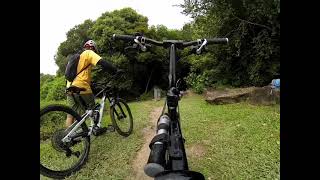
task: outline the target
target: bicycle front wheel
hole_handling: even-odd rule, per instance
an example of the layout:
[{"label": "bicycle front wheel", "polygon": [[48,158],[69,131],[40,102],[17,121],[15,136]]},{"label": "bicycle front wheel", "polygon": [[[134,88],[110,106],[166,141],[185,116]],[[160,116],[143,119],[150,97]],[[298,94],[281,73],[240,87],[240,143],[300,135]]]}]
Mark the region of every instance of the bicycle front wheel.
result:
[{"label": "bicycle front wheel", "polygon": [[[87,160],[90,147],[90,138],[86,135],[80,136],[74,139],[67,143],[62,142],[62,138],[66,136],[70,132],[71,128],[66,128],[66,123],[67,115],[71,115],[75,118],[77,122],[81,120],[81,118],[75,111],[68,107],[63,105],[50,105],[40,110],[40,174],[52,178],[57,179],[61,179],[71,175],[73,172],[77,171],[85,164]],[[89,130],[84,122],[77,130],[74,134],[79,133],[85,134]]]},{"label": "bicycle front wheel", "polygon": [[117,98],[116,102],[110,109],[110,114],[113,126],[119,134],[126,137],[130,135],[132,133],[133,127],[133,119],[130,108],[124,100],[120,98]]}]

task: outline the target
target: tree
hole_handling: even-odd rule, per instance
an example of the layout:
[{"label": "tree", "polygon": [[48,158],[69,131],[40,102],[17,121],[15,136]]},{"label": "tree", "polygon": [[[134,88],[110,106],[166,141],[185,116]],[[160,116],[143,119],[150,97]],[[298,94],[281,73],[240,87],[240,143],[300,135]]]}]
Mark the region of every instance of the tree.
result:
[{"label": "tree", "polygon": [[40,89],[42,85],[49,82],[53,81],[55,76],[53,75],[40,73]]},{"label": "tree", "polygon": [[[216,83],[229,84],[236,86],[247,86],[251,85],[262,86],[266,84],[280,72],[280,67],[280,0],[265,1],[259,0],[255,1],[239,0],[216,0],[212,1],[204,0],[185,0],[181,7],[184,7],[184,13],[188,14],[195,18],[191,24],[185,26],[184,30],[187,30],[195,36],[209,37],[228,37],[230,41],[229,46],[213,46],[209,48],[212,55],[212,62],[207,62],[207,66],[202,69],[198,67],[196,74],[202,76],[208,76],[204,79],[217,79]],[[203,57],[198,59],[205,59]]]},{"label": "tree", "polygon": [[58,66],[57,75],[60,76],[64,74],[67,62],[67,59],[68,55],[73,54],[81,50],[83,45],[86,40],[90,39],[89,31],[93,25],[94,23],[93,21],[89,20],[85,20],[83,24],[77,25],[67,32],[67,40],[61,43],[56,54],[54,58],[57,65]]},{"label": "tree", "polygon": [[[183,37],[179,30],[171,30],[164,26],[163,25],[153,26],[148,29],[148,18],[139,14],[131,8],[125,8],[123,9],[103,13],[96,21],[86,21],[82,24],[76,26],[67,33],[67,40],[61,43],[56,54],[56,62],[59,68],[59,75],[63,75],[67,61],[67,57],[68,55],[81,49],[82,44],[81,39],[85,39],[89,37],[96,41],[99,50],[99,54],[104,59],[110,61],[118,67],[125,70],[124,78],[120,81],[116,82],[118,88],[124,90],[126,94],[130,93],[137,96],[152,88],[155,84],[165,89],[167,86],[167,79],[168,63],[166,60],[168,56],[167,50],[157,47],[150,48],[150,51],[142,53],[136,50],[130,50],[124,51],[125,48],[132,45],[132,42],[112,41],[111,38],[113,34],[134,34],[138,32],[150,38],[159,40],[168,39],[182,39]],[[99,68],[94,68],[92,73],[93,81],[105,81],[110,78],[109,74],[104,72]]]}]

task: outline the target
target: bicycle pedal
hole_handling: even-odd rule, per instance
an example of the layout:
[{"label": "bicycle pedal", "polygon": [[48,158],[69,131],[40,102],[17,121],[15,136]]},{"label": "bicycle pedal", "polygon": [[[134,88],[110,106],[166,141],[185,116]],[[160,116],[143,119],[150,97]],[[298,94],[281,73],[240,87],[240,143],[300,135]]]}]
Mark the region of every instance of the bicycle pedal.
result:
[{"label": "bicycle pedal", "polygon": [[106,132],[107,130],[105,127],[103,128],[98,128],[93,130],[93,135],[98,136]]},{"label": "bicycle pedal", "polygon": [[112,125],[108,125],[107,130],[109,132],[114,132],[115,130],[115,129]]}]

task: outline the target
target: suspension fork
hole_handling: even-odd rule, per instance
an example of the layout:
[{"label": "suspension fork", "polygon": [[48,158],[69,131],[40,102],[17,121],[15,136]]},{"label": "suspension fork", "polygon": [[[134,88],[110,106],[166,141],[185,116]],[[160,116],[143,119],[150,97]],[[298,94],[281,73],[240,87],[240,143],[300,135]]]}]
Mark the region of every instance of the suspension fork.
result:
[{"label": "suspension fork", "polygon": [[105,93],[104,93],[100,103],[99,114],[99,119],[97,125],[99,127],[101,127],[101,123],[103,115],[104,108],[105,104],[106,97],[107,97]]},{"label": "suspension fork", "polygon": [[[114,109],[114,111],[118,119],[119,120],[123,118],[126,118],[127,116],[124,112],[122,106],[118,102],[116,98],[110,98],[108,97],[110,103],[110,107],[113,107]],[[120,117],[119,114],[116,109],[115,106],[115,105],[119,105],[118,106],[121,112],[121,113]]]}]

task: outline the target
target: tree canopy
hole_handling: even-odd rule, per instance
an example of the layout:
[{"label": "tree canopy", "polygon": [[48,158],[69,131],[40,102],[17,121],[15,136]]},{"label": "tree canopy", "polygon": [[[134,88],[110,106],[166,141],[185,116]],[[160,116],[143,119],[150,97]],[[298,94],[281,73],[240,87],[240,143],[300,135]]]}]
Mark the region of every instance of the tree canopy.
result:
[{"label": "tree canopy", "polygon": [[[168,51],[158,47],[153,47],[147,52],[132,51],[123,49],[133,44],[111,40],[112,34],[130,34],[141,33],[147,37],[158,40],[172,39],[187,40],[193,40],[201,38],[228,37],[230,43],[226,45],[213,45],[208,47],[207,53],[200,56],[196,55],[188,55],[187,50],[178,51],[178,55],[182,60],[178,62],[177,76],[186,80],[189,86],[200,93],[206,87],[211,87],[216,85],[247,86],[263,86],[270,82],[275,76],[279,76],[280,70],[280,0],[274,0],[267,1],[259,0],[253,1],[245,0],[185,0],[181,6],[185,14],[192,16],[193,21],[184,25],[181,30],[169,29],[165,25],[148,26],[148,18],[139,14],[134,10],[129,8],[104,13],[94,21],[87,20],[67,31],[67,39],[61,43],[54,58],[58,66],[57,77],[61,83],[59,77],[63,76],[69,55],[82,50],[82,46],[86,40],[91,39],[96,41],[98,48],[98,53],[102,58],[111,62],[126,71],[124,78],[116,82],[117,87],[134,97],[146,92],[156,85],[163,89],[168,87]],[[97,67],[93,71],[93,81],[103,81],[111,76]],[[40,74],[41,84],[48,83],[55,78]]]},{"label": "tree canopy", "polygon": [[184,13],[192,16],[195,20],[190,24],[186,26],[194,37],[228,37],[230,43],[226,46],[218,46],[212,47],[210,55],[196,58],[196,60],[191,58],[195,65],[202,62],[210,57],[210,60],[205,62],[206,66],[201,67],[193,66],[193,72],[207,80],[205,85],[211,85],[215,83],[228,84],[235,86],[248,86],[253,85],[258,86],[262,86],[270,82],[272,78],[279,76],[280,72],[280,0],[272,0],[268,1],[258,0],[253,1],[247,0],[186,0],[180,6],[184,8]]}]

